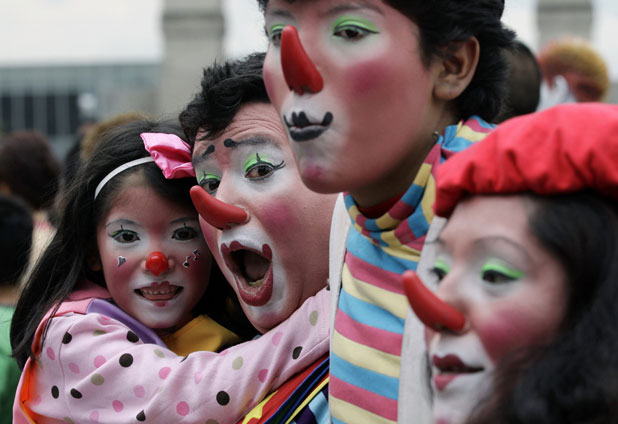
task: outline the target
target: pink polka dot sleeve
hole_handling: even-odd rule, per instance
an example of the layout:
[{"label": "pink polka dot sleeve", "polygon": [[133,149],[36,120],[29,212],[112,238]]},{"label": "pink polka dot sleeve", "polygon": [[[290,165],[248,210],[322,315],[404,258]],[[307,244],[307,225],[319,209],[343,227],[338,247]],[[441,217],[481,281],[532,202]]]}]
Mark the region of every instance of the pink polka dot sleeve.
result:
[{"label": "pink polka dot sleeve", "polygon": [[52,319],[42,351],[34,368],[35,382],[28,406],[41,418],[36,422],[98,423],[122,423],[137,422],[160,423],[183,422],[234,423],[270,392],[328,352],[329,306],[329,293],[323,290],[315,296],[307,300],[288,320],[256,340],[243,343],[218,353],[199,351],[182,358],[167,349],[151,344],[145,344],[123,324],[100,314],[72,315]]}]

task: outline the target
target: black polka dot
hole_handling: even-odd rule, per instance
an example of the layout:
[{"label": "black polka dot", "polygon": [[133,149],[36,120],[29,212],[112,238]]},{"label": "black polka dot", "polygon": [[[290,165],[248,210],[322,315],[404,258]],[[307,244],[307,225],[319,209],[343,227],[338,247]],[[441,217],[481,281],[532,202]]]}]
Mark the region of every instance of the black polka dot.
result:
[{"label": "black polka dot", "polygon": [[292,355],[293,359],[298,359],[301,353],[302,349],[302,347],[300,346],[296,346],[298,347],[294,348]]},{"label": "black polka dot", "polygon": [[128,341],[135,343],[139,341],[139,337],[133,332],[132,331],[128,331],[126,337]]},{"label": "black polka dot", "polygon": [[56,399],[59,397],[59,390],[57,386],[53,386],[51,389],[51,393],[53,398]]},{"label": "black polka dot", "polygon": [[72,397],[76,398],[77,399],[81,399],[82,397],[82,393],[75,389],[71,389],[70,393]]},{"label": "black polka dot", "polygon": [[131,366],[133,362],[133,357],[132,355],[127,353],[128,354],[124,354],[119,358],[119,362],[121,366],[126,368],[127,367]]},{"label": "black polka dot", "polygon": [[224,406],[228,404],[230,400],[230,398],[228,394],[224,391],[221,391],[217,393],[216,398],[217,402],[221,405]]},{"label": "black polka dot", "polygon": [[68,332],[67,331],[63,337],[62,342],[63,344],[67,344],[71,342],[72,338],[72,335]]},{"label": "black polka dot", "polygon": [[145,421],[146,419],[145,412],[142,410],[141,412],[137,414],[136,419],[141,422]]}]

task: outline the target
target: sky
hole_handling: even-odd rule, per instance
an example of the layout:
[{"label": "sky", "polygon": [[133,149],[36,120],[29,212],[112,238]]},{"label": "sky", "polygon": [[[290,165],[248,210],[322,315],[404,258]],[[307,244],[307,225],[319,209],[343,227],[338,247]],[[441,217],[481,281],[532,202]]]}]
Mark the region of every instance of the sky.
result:
[{"label": "sky", "polygon": [[[160,61],[163,50],[163,43],[160,17],[164,0],[0,0],[0,56],[0,65],[30,64],[39,63],[83,63],[119,61]],[[224,54],[228,57],[237,57],[256,50],[265,50],[266,40],[263,30],[263,19],[255,0],[221,0],[226,24],[224,43]],[[593,44],[608,62],[612,78],[618,81],[618,0],[595,0],[595,26],[592,36]],[[536,0],[507,0],[504,20],[532,50],[538,52],[538,34],[536,28]]]}]

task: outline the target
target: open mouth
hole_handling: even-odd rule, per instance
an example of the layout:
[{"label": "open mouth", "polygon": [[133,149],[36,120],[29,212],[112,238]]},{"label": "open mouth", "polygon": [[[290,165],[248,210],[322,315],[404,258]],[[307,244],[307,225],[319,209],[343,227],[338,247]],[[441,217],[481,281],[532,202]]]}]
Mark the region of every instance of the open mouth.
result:
[{"label": "open mouth", "polygon": [[183,291],[183,287],[178,286],[169,284],[170,283],[166,281],[161,283],[152,283],[151,286],[147,287],[140,288],[135,290],[135,294],[136,293],[141,296],[150,301],[168,301],[175,297]]},{"label": "open mouth", "polygon": [[272,252],[268,244],[263,244],[261,252],[247,247],[236,241],[231,243],[229,247],[225,244],[221,245],[221,251],[226,265],[234,275],[238,288],[239,295],[244,302],[252,306],[261,306],[267,303],[272,296],[273,284],[272,257]]},{"label": "open mouth", "polygon": [[308,118],[305,112],[302,111],[298,113],[292,112],[290,120],[283,114],[283,119],[285,124],[289,131],[290,137],[297,142],[309,141],[318,137],[328,129],[333,120],[333,114],[327,111],[321,121],[313,120]]},{"label": "open mouth", "polygon": [[437,372],[434,372],[433,380],[436,388],[441,391],[445,389],[451,381],[460,376],[478,373],[483,371],[484,367],[471,366],[464,363],[458,356],[451,354],[441,357],[433,354],[432,363]]}]

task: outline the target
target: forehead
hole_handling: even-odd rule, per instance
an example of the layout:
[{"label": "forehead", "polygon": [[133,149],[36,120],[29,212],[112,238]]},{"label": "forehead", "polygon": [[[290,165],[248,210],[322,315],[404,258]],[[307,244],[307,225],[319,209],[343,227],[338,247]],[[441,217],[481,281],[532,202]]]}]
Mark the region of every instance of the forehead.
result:
[{"label": "forehead", "polygon": [[280,119],[275,109],[271,104],[263,103],[251,103],[241,107],[228,127],[220,134],[212,138],[202,139],[204,132],[200,130],[197,135],[193,155],[193,162],[199,162],[213,156],[215,156],[210,154],[225,149],[227,150],[236,143],[248,140],[255,140],[266,141],[282,149],[289,150],[290,148]]},{"label": "forehead", "polygon": [[530,228],[528,219],[531,206],[527,197],[519,195],[477,195],[463,200],[457,205],[440,236],[442,240],[453,243],[466,239],[493,236],[503,237],[514,240],[522,245],[528,245],[534,238]]}]

